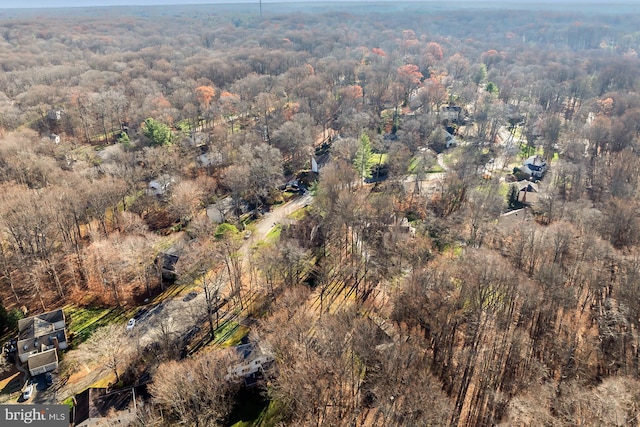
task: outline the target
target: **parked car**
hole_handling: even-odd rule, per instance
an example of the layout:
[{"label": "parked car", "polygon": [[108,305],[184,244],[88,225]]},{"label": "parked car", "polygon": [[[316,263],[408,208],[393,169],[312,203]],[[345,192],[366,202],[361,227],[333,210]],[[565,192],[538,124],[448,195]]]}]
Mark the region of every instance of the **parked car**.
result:
[{"label": "parked car", "polygon": [[187,302],[192,300],[193,299],[197,296],[197,292],[193,291],[191,291],[183,298],[183,302]]},{"label": "parked car", "polygon": [[136,321],[134,318],[132,318],[128,320],[126,328],[128,332],[134,328]]},{"label": "parked car", "polygon": [[33,384],[29,383],[26,387],[22,394],[22,397],[24,401],[28,400],[32,397],[34,389],[34,388]]}]

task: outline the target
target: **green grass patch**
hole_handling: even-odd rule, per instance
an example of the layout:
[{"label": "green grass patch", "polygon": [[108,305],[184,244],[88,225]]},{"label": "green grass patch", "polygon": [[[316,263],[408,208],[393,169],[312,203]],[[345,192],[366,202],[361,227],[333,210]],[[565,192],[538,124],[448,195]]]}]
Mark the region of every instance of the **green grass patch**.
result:
[{"label": "green grass patch", "polygon": [[116,379],[114,372],[110,372],[110,373],[97,381],[90,386],[93,388],[106,388],[114,384]]},{"label": "green grass patch", "polygon": [[287,190],[286,190],[282,192],[283,203],[287,203],[288,202],[299,195],[299,192],[294,192]]},{"label": "green grass patch", "polygon": [[265,410],[263,410],[253,423],[253,427],[274,427],[285,421],[284,418],[284,410],[283,405],[281,402],[274,400],[270,400],[269,404]]},{"label": "green grass patch", "polygon": [[215,235],[215,239],[220,239],[224,237],[227,233],[234,235],[238,233],[238,230],[236,226],[232,224],[226,223],[222,223],[217,226],[214,236]]},{"label": "green grass patch", "polygon": [[388,160],[388,154],[386,153],[373,153],[368,163],[372,166],[374,166],[380,164],[386,164]]},{"label": "green grass patch", "polygon": [[[407,170],[409,174],[416,174],[419,166],[422,160],[423,160],[421,156],[414,156],[411,161]],[[424,173],[441,173],[446,171],[438,163],[434,163],[428,170],[424,171]]]},{"label": "green grass patch", "polygon": [[196,283],[173,285],[170,286],[161,293],[152,299],[151,304],[158,303],[171,298],[175,297],[180,294],[192,289],[193,288],[202,285],[199,281],[194,282]]},{"label": "green grass patch", "polygon": [[62,404],[69,406],[70,409],[72,409],[74,405],[73,401],[74,397],[72,396],[70,397],[69,397],[62,402]]},{"label": "green grass patch", "polygon": [[523,143],[520,147],[520,151],[519,155],[522,159],[526,159],[531,156],[536,155],[542,155],[544,154],[543,149],[542,147],[538,147],[538,148],[524,144]]},{"label": "green grass patch", "polygon": [[281,232],[283,227],[279,224],[277,224],[268,232],[266,236],[266,240],[269,242],[273,242],[277,241],[280,237]]},{"label": "green grass patch", "polygon": [[287,218],[294,220],[299,221],[305,218],[310,209],[310,206],[306,206],[296,210],[288,215],[287,214]]},{"label": "green grass patch", "polygon": [[512,183],[504,182],[500,182],[498,190],[498,194],[504,198],[502,199],[506,199],[510,187]]},{"label": "green grass patch", "polygon": [[517,126],[513,129],[512,136],[513,134],[513,139],[516,141],[520,140],[523,136],[522,132],[522,128],[523,127]]},{"label": "green grass patch", "polygon": [[440,173],[445,172],[445,168],[444,170],[440,165],[436,163],[430,169],[425,172],[428,173]]},{"label": "green grass patch", "polygon": [[[126,195],[124,199],[124,204],[125,202],[127,208],[133,205],[138,198],[144,195],[144,191],[139,191],[132,194]],[[123,211],[125,206],[121,203],[118,204],[118,209],[119,211]]]},{"label": "green grass patch", "polygon": [[313,196],[316,196],[319,182],[318,180],[314,181],[313,181],[308,188],[309,193]]},{"label": "green grass patch", "polygon": [[215,343],[223,348],[239,345],[244,337],[249,333],[249,328],[245,327],[234,321],[229,320],[225,322],[216,330]]},{"label": "green grass patch", "polygon": [[247,213],[240,216],[240,221],[243,225],[245,229],[246,228],[253,224],[256,221],[251,213]]},{"label": "green grass patch", "polygon": [[418,156],[413,156],[411,160],[408,168],[407,171],[410,174],[414,174],[416,173],[416,169],[418,166],[421,160],[422,159]]},{"label": "green grass patch", "polygon": [[67,306],[63,308],[67,321],[67,331],[75,336],[73,344],[77,345],[89,338],[94,331],[98,328],[114,322],[122,322],[129,317],[130,312],[122,308],[83,307]]},{"label": "green grass patch", "polygon": [[449,244],[444,247],[442,252],[447,254],[453,258],[460,258],[463,254],[464,249],[461,245],[454,243],[453,244]]}]

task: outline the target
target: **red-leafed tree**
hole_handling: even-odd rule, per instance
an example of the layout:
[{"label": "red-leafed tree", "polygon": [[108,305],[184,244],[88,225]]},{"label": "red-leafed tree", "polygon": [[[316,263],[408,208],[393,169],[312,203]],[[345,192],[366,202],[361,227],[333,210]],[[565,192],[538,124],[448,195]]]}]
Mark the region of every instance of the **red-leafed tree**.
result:
[{"label": "red-leafed tree", "polygon": [[406,100],[411,92],[419,85],[423,78],[423,74],[419,70],[418,66],[411,64],[407,64],[398,68],[398,79],[404,90],[404,96]]},{"label": "red-leafed tree", "polygon": [[419,70],[418,66],[412,64],[408,64],[398,68],[398,74],[401,81],[406,82],[414,86],[418,85],[424,76]]},{"label": "red-leafed tree", "polygon": [[215,89],[210,86],[203,86],[196,87],[195,93],[196,91],[196,99],[207,109],[210,105],[212,100],[215,95]]},{"label": "red-leafed tree", "polygon": [[430,42],[427,46],[427,54],[432,56],[436,61],[438,61],[442,60],[443,56],[443,51],[441,45],[435,42]]}]

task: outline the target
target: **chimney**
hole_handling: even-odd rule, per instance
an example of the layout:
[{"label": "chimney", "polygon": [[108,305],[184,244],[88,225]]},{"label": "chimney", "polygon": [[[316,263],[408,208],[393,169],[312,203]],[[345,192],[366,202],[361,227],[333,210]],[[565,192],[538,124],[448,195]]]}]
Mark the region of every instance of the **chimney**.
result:
[{"label": "chimney", "polygon": [[55,336],[52,338],[53,344],[56,350],[59,350],[59,342],[57,336]]}]

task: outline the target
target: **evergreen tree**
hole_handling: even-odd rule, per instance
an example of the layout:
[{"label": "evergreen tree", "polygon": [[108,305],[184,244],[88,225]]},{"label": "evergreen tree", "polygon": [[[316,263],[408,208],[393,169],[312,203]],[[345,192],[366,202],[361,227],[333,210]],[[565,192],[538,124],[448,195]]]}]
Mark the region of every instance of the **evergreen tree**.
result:
[{"label": "evergreen tree", "polygon": [[174,136],[171,131],[170,127],[152,118],[149,118],[144,121],[143,128],[144,135],[150,140],[152,145],[168,145],[173,142]]},{"label": "evergreen tree", "polygon": [[363,133],[359,139],[360,144],[354,161],[354,165],[356,168],[361,179],[371,178],[372,175],[371,170],[371,161],[373,157],[371,146],[370,138],[367,134]]}]

